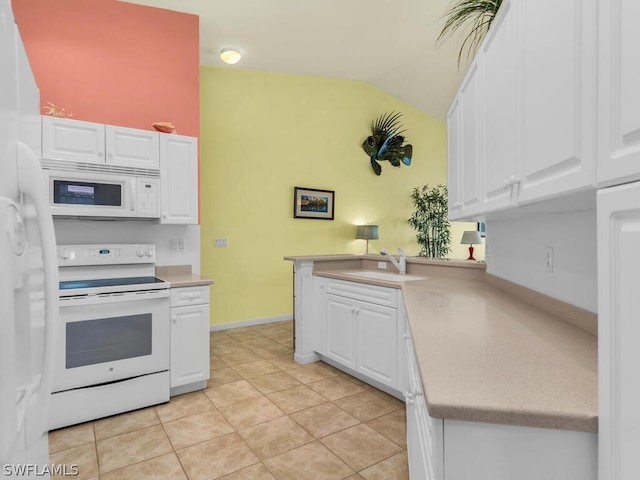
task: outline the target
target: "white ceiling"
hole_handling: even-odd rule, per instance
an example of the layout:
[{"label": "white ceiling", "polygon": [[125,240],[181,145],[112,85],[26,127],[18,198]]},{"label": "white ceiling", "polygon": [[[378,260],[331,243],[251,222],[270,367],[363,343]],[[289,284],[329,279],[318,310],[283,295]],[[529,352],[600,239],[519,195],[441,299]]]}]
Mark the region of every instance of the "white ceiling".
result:
[{"label": "white ceiling", "polygon": [[[194,14],[200,16],[200,65],[327,77],[366,81],[424,112],[443,120],[466,70],[466,65],[457,68],[459,38],[453,38],[439,46],[434,44],[443,22],[443,14],[450,0],[125,0],[134,3]],[[235,66],[224,65],[218,57],[222,47],[236,47],[244,56]]]}]

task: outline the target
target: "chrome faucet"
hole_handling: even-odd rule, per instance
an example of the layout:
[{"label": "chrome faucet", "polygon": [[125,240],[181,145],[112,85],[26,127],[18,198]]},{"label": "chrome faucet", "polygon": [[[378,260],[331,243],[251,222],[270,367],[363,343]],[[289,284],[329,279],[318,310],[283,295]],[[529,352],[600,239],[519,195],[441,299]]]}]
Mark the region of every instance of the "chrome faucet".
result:
[{"label": "chrome faucet", "polygon": [[400,274],[406,274],[406,254],[401,247],[397,247],[400,254],[399,261],[392,256],[387,249],[381,249],[380,253],[388,257],[392,264],[396,267]]}]

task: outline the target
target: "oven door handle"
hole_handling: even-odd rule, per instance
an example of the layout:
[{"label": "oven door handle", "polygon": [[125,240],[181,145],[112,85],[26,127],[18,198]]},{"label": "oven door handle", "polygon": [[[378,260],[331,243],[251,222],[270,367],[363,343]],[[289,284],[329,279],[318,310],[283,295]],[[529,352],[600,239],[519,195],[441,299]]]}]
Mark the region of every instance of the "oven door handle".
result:
[{"label": "oven door handle", "polygon": [[39,395],[42,404],[48,407],[49,395],[51,389],[54,364],[54,351],[57,339],[57,328],[59,311],[58,306],[58,272],[57,268],[55,232],[48,199],[48,190],[41,187],[46,182],[39,160],[30,148],[22,142],[17,142],[18,160],[18,189],[31,198],[36,211],[38,225],[41,237],[44,273],[44,293],[45,297],[44,320],[45,330],[43,364],[41,368],[41,374],[35,376],[31,384],[26,386],[21,398],[18,403],[18,432],[22,429],[27,409],[31,396],[35,394]]},{"label": "oven door handle", "polygon": [[152,301],[170,297],[170,292],[167,288],[160,290],[155,290],[139,292],[129,292],[113,294],[101,294],[72,297],[60,297],[60,307],[62,308],[85,305],[99,304],[120,303],[142,301]]}]

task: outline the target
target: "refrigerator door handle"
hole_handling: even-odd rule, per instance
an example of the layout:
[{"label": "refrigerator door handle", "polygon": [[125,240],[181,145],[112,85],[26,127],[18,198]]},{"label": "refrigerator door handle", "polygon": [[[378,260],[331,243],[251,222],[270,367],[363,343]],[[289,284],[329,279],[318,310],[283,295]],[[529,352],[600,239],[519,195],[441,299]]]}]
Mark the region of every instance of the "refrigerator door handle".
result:
[{"label": "refrigerator door handle", "polygon": [[18,158],[18,187],[19,191],[29,196],[33,202],[36,211],[42,244],[44,275],[45,309],[44,313],[45,325],[45,348],[41,372],[26,389],[18,406],[19,415],[18,430],[20,430],[25,417],[26,408],[32,395],[39,390],[46,405],[50,397],[54,362],[54,351],[57,339],[58,308],[58,277],[55,233],[46,190],[40,187],[45,183],[39,160],[27,145],[21,142],[17,142]]}]

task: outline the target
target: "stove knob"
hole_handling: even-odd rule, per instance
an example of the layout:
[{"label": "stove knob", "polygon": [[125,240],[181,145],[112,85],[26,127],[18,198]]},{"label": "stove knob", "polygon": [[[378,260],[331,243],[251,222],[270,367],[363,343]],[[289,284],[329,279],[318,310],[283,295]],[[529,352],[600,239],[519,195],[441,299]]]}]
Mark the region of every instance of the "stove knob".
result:
[{"label": "stove knob", "polygon": [[146,252],[145,251],[147,257],[152,257],[153,255],[153,250],[151,249],[147,249]]},{"label": "stove knob", "polygon": [[59,258],[63,260],[68,260],[70,257],[70,255],[68,251],[61,251],[59,254]]},{"label": "stove knob", "polygon": [[137,256],[139,257],[143,257],[145,254],[144,250],[141,248],[139,248],[136,253]]}]

